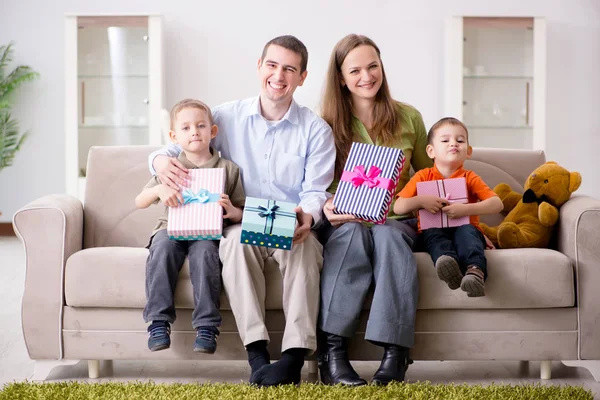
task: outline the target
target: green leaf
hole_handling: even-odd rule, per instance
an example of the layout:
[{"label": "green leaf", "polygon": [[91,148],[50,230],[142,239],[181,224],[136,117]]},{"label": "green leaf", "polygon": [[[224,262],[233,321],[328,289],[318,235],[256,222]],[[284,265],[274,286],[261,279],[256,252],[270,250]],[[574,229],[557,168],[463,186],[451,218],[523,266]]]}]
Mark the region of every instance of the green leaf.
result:
[{"label": "green leaf", "polygon": [[11,165],[16,154],[16,153],[21,147],[28,133],[19,134],[18,122],[12,118],[10,113],[4,113],[0,115],[0,170]]},{"label": "green leaf", "polygon": [[16,154],[21,148],[29,133],[20,133],[18,122],[12,118],[10,111],[12,98],[17,88],[23,84],[33,80],[39,78],[39,74],[31,69],[29,66],[18,66],[8,74],[6,70],[8,65],[12,61],[13,49],[13,42],[0,46],[0,170],[12,164]]},{"label": "green leaf", "polygon": [[12,42],[7,45],[0,46],[0,80],[4,80],[4,70],[7,65],[12,61],[12,48],[13,44]]}]

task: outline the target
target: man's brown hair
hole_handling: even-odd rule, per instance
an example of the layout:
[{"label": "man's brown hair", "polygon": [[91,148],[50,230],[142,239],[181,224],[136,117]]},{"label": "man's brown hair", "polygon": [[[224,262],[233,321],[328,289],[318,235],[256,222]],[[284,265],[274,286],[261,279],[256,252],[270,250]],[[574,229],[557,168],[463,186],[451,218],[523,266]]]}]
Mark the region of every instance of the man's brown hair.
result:
[{"label": "man's brown hair", "polygon": [[300,40],[295,37],[291,35],[283,35],[275,38],[266,43],[264,47],[262,52],[261,59],[263,63],[268,49],[271,45],[275,45],[280,46],[293,52],[301,56],[300,73],[304,73],[307,69],[308,57],[308,52],[306,47]]}]

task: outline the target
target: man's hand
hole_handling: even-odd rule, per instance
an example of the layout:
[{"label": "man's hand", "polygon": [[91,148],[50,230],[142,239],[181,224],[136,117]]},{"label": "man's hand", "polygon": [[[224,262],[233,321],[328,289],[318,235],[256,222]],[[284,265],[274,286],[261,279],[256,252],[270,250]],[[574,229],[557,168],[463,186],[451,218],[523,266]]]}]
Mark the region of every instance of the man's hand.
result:
[{"label": "man's hand", "polygon": [[175,158],[169,157],[165,155],[157,155],[153,161],[153,166],[161,183],[169,186],[174,189],[179,190],[178,184],[185,187],[189,186],[188,179],[189,181],[188,171],[181,163],[180,161]]},{"label": "man's hand", "polygon": [[243,212],[240,208],[236,207],[232,204],[230,199],[228,195],[223,193],[221,195],[221,199],[217,202],[223,207],[224,211],[223,218],[229,220],[234,223],[240,222],[242,218]]},{"label": "man's hand", "polygon": [[158,185],[158,196],[163,203],[164,204],[169,207],[176,207],[183,203],[183,198],[181,192],[170,187],[164,184]]},{"label": "man's hand", "polygon": [[469,208],[468,204],[460,203],[454,203],[442,208],[442,211],[445,212],[450,219],[454,219],[466,216],[470,215],[469,214]]},{"label": "man's hand", "polygon": [[347,222],[359,222],[360,220],[353,215],[349,214],[336,214],[333,212],[335,208],[331,198],[326,201],[324,206],[323,211],[326,217],[329,221],[332,226],[336,227],[341,225]]},{"label": "man's hand", "polygon": [[421,208],[426,210],[433,214],[435,214],[444,208],[443,207],[448,205],[448,200],[436,196],[424,195],[418,196],[421,203]]},{"label": "man's hand", "polygon": [[299,244],[303,242],[310,234],[313,218],[311,214],[303,212],[303,208],[299,206],[294,209],[297,215],[298,225],[297,225],[294,233],[293,242],[295,244]]}]

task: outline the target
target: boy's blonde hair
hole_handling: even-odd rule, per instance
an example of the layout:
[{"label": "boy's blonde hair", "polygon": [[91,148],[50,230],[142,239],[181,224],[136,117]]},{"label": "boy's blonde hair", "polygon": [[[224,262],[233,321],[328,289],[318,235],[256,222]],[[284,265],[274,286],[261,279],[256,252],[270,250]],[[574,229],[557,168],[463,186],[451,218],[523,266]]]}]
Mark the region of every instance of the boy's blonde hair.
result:
[{"label": "boy's blonde hair", "polygon": [[196,108],[205,111],[208,117],[210,125],[214,125],[212,114],[209,106],[203,102],[199,100],[193,99],[185,99],[180,101],[171,108],[170,115],[170,129],[174,131],[174,124],[176,120],[177,114],[181,111],[186,108]]},{"label": "boy's blonde hair", "polygon": [[465,124],[459,120],[453,117],[446,117],[441,119],[432,126],[429,131],[427,136],[428,144],[432,144],[433,140],[435,136],[435,131],[444,125],[459,126],[463,128],[467,137],[467,144],[468,142],[468,134],[469,136],[468,130]]}]

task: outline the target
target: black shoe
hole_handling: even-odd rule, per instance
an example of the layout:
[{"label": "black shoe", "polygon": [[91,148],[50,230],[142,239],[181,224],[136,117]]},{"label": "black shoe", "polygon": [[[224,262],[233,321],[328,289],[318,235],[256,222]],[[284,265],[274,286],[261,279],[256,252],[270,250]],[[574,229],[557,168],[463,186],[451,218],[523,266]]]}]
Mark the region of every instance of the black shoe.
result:
[{"label": "black shoe", "polygon": [[408,365],[413,362],[409,358],[409,349],[398,345],[386,344],[384,347],[384,354],[380,366],[373,376],[372,383],[378,385],[386,385],[393,381],[400,382],[404,381],[406,370],[408,369]]},{"label": "black shoe", "polygon": [[331,385],[341,384],[345,386],[358,386],[368,384],[365,380],[361,378],[352,367],[349,361],[347,350],[348,346],[348,339],[337,335],[324,332],[319,332],[319,344],[320,354],[318,357],[318,363],[321,380],[324,384]]},{"label": "black shoe", "polygon": [[215,353],[217,346],[217,336],[219,335],[219,331],[217,327],[213,326],[208,326],[204,327],[200,327],[197,329],[197,333],[193,349],[196,352],[211,354]]},{"label": "black shoe", "polygon": [[151,325],[147,328],[148,334],[148,347],[152,352],[167,349],[169,348],[171,343],[170,338],[171,329],[170,328],[170,324],[166,321],[153,321]]}]

